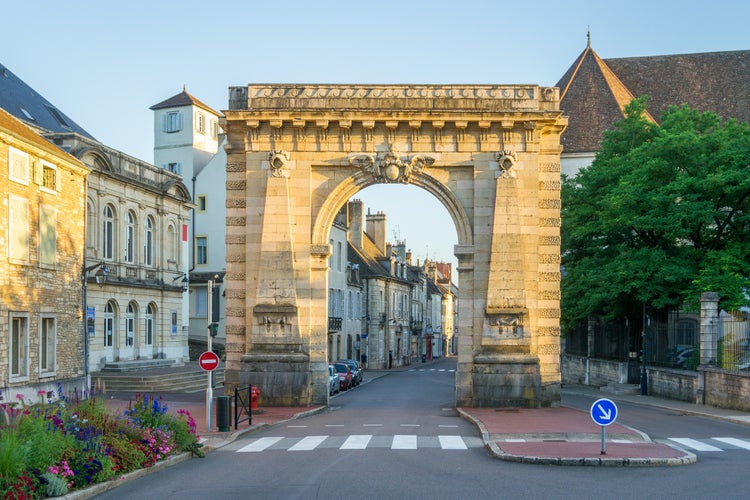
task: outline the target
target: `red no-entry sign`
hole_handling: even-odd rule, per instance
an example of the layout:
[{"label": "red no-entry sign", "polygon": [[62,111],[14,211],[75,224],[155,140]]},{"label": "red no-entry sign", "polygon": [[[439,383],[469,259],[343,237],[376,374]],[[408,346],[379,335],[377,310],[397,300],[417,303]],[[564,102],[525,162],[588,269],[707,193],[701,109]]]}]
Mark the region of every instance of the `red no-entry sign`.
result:
[{"label": "red no-entry sign", "polygon": [[215,353],[210,351],[206,351],[200,355],[198,360],[201,368],[206,371],[212,371],[218,367],[219,363],[219,357]]}]

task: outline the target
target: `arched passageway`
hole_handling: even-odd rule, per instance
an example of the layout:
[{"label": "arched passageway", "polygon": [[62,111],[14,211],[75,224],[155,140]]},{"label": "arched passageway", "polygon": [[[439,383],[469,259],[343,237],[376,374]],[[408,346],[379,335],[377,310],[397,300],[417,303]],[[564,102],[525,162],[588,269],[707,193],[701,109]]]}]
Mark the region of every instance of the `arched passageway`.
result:
[{"label": "arched passageway", "polygon": [[548,406],[560,402],[559,348],[560,134],[567,123],[559,110],[558,89],[532,86],[432,86],[254,85],[230,88],[230,109],[225,111],[227,139],[227,386],[253,384],[261,387],[266,405],[327,403],[327,309],[328,235],[338,210],[359,191],[376,183],[409,183],[428,191],[445,206],[456,228],[459,284],[457,404],[468,406]]}]

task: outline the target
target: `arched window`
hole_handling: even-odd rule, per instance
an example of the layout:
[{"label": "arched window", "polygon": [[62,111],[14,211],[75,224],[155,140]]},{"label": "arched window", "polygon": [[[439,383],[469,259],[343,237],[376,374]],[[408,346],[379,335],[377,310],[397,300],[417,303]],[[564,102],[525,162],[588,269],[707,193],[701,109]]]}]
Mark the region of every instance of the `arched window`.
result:
[{"label": "arched window", "polygon": [[115,225],[115,214],[111,205],[106,205],[103,211],[103,217],[102,226],[103,230],[102,245],[102,255],[103,259],[110,260],[114,259],[115,233],[114,229]]},{"label": "arched window", "polygon": [[145,221],[144,240],[144,259],[143,264],[146,266],[153,267],[154,242],[153,234],[154,232],[154,222],[152,217],[148,216]]},{"label": "arched window", "polygon": [[137,309],[133,302],[129,302],[126,312],[126,332],[125,345],[128,347],[132,347],[134,344],[135,329],[136,321],[136,313]]},{"label": "arched window", "polygon": [[124,260],[129,263],[133,263],[135,259],[135,232],[136,218],[134,213],[131,209],[127,214],[125,230],[125,251]]},{"label": "arched window", "polygon": [[150,303],[147,308],[146,315],[145,314],[144,333],[145,333],[144,340],[145,345],[153,345],[154,335],[154,317],[156,312],[156,308],[154,304]]},{"label": "arched window", "polygon": [[168,262],[174,264],[176,269],[179,262],[178,263],[177,239],[177,235],[175,226],[171,222],[167,228],[167,238],[166,249],[167,253],[166,257]]},{"label": "arched window", "polygon": [[113,345],[114,332],[115,318],[115,309],[111,301],[108,301],[105,307],[104,314],[104,330],[103,335],[104,343],[104,347],[112,347]]},{"label": "arched window", "polygon": [[87,205],[87,216],[86,239],[86,248],[96,248],[95,238],[96,238],[95,234],[96,222],[95,211],[92,203],[88,202]]}]

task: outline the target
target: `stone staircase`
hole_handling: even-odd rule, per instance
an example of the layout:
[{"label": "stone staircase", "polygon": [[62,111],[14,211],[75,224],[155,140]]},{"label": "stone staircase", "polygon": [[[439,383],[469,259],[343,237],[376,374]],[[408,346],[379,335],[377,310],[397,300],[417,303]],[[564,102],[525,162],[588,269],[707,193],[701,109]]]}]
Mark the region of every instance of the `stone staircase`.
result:
[{"label": "stone staircase", "polygon": [[[207,384],[207,372],[201,369],[195,361],[179,365],[172,360],[144,360],[107,363],[99,372],[92,373],[92,383],[94,390],[108,393],[117,392],[146,393],[192,393],[206,390]],[[213,387],[221,387],[224,380],[224,367],[220,366],[212,372],[213,378]]]}]

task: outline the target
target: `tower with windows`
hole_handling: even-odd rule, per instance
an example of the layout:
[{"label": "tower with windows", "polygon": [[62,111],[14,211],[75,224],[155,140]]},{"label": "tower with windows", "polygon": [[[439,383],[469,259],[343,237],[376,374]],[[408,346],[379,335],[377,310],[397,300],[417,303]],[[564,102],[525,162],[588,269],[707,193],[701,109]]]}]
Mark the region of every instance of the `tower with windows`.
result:
[{"label": "tower with windows", "polygon": [[[220,146],[223,139],[219,124],[221,114],[192,96],[183,88],[182,92],[151,107],[154,112],[154,164],[182,176],[184,183],[189,187],[194,206],[187,237],[188,243],[190,292],[189,297],[189,332],[192,340],[205,343],[209,294],[207,290],[207,281],[221,281],[225,272],[225,220],[226,214],[225,203],[226,155]],[[224,301],[222,292],[219,306],[221,318],[217,342],[218,347],[223,344],[224,332]]]}]

